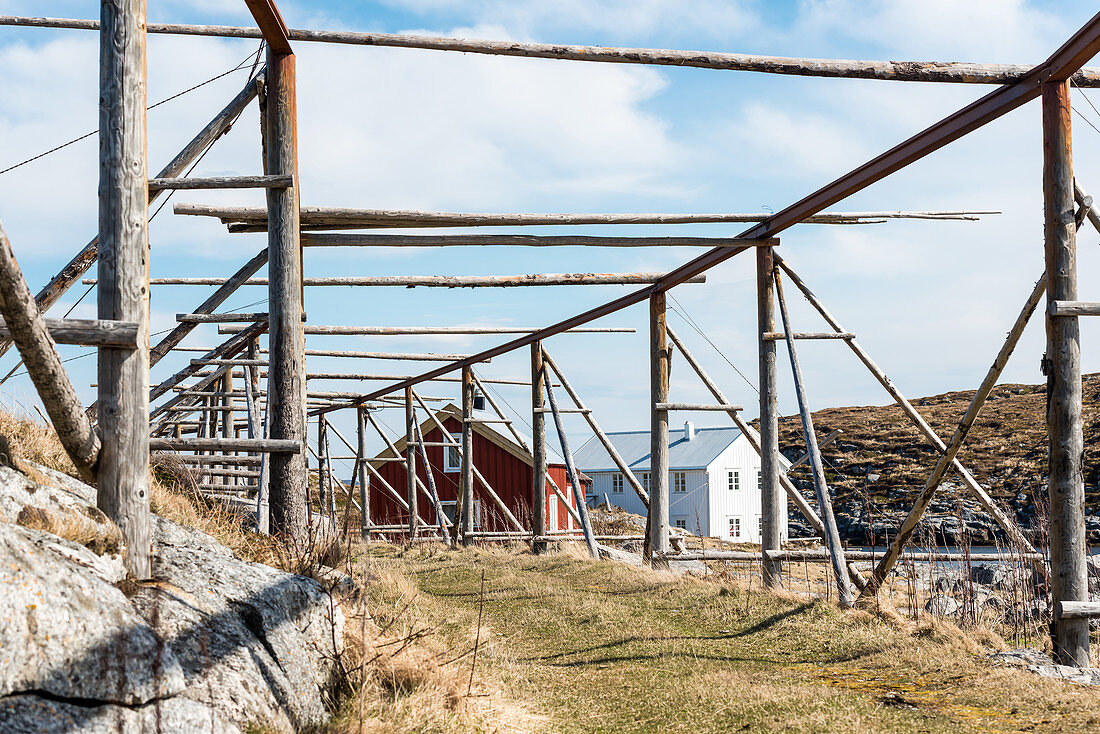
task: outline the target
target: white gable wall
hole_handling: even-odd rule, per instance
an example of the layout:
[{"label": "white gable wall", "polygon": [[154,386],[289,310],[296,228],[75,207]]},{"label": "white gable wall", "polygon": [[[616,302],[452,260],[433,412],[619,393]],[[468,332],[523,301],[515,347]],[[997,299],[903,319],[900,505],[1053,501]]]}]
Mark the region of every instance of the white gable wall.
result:
[{"label": "white gable wall", "polygon": [[[744,542],[759,542],[760,494],[758,486],[759,457],[746,438],[741,435],[705,469],[672,469],[669,478],[669,525],[674,528],[682,521],[688,532]],[[590,472],[595,503],[602,503],[607,498],[613,505],[642,516],[646,515],[646,509],[624,477],[621,492],[614,492],[616,472]],[[787,496],[781,492],[780,517],[784,519],[780,535],[786,540]],[[732,493],[728,488],[729,471],[739,472],[740,489]],[[739,538],[730,538],[730,518],[739,518],[741,534]],[[685,476],[685,492],[676,492],[675,474],[682,471]],[[647,473],[639,471],[635,474],[647,489]]]},{"label": "white gable wall", "polygon": [[[745,436],[740,436],[711,463],[708,469],[710,484],[710,516],[714,519],[708,535],[734,541],[759,543],[760,539],[761,496],[759,486],[760,458]],[[779,514],[782,519],[781,536],[785,541],[787,537],[787,498],[785,492],[781,492]],[[732,492],[729,488],[729,471],[737,471],[740,488]],[[740,537],[731,537],[730,519],[739,519]]]}]

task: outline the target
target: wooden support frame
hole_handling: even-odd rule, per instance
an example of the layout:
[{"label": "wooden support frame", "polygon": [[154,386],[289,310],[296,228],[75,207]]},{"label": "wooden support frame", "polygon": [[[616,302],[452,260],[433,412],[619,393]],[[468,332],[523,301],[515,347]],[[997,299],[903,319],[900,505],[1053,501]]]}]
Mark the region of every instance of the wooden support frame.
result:
[{"label": "wooden support frame", "polygon": [[[1053,315],[1054,303],[1077,300],[1077,273],[1069,83],[1065,80],[1052,79],[1042,84],[1044,226],[1047,285],[1046,353],[1043,364],[1047,380],[1047,424],[1049,440],[1049,478],[1051,573],[1052,594],[1055,605],[1089,601],[1087,574],[1084,517],[1082,389],[1078,316],[1072,315]],[[1055,618],[1052,629],[1053,657],[1057,663],[1088,668],[1090,661],[1088,618]]]},{"label": "wooden support frame", "polygon": [[[609,225],[739,223],[761,222],[769,216],[764,213],[736,213],[686,214],[682,213],[594,214],[561,213],[537,214],[446,212],[338,208],[334,207],[303,207],[301,213],[302,231],[403,228],[437,228]],[[880,223],[890,219],[947,220],[977,221],[981,215],[1001,214],[997,211],[950,211],[823,212],[807,218],[806,223],[837,225]],[[257,207],[231,207],[186,203],[175,205],[174,214],[218,218],[233,233],[267,231],[267,211]]]},{"label": "wooden support frame", "polygon": [[[778,270],[773,269],[775,297],[780,309],[791,366],[797,400],[818,503],[819,512],[825,527],[826,545],[832,564],[840,605],[849,608],[853,606],[853,595],[843,548],[836,523],[816,436],[812,415],[808,402],[803,378],[794,343],[793,332]],[[773,515],[772,522],[778,524],[779,518]],[[778,508],[777,501],[774,506]]]},{"label": "wooden support frame", "polygon": [[469,534],[475,530],[475,523],[473,463],[474,437],[473,419],[474,403],[474,387],[472,377],[472,367],[465,367],[462,371],[461,401],[462,423],[460,490],[461,521],[460,526],[463,545],[470,545]]},{"label": "wooden support frame", "polygon": [[581,519],[582,530],[588,550],[592,558],[599,559],[600,555],[599,547],[595,539],[588,512],[584,486],[576,469],[554,393],[547,373],[548,369],[545,363],[543,367],[544,376],[543,385],[553,416],[556,430],[567,470],[567,474]]},{"label": "wooden support frame", "polygon": [[[598,424],[592,414],[568,381],[563,372],[543,347],[542,360],[557,378],[566,392],[574,403],[577,409],[584,417],[593,433],[644,505],[648,510],[650,502],[650,496],[611,441]],[[559,412],[563,412],[559,407]]]},{"label": "wooden support frame", "polygon": [[[405,461],[407,501],[409,505],[409,522],[408,539],[409,543],[415,543],[418,536],[418,524],[417,519],[418,507],[416,461],[416,442],[417,424],[411,391],[412,387],[408,387],[405,391],[405,408],[406,438]],[[431,467],[426,465],[426,471],[430,473]],[[324,416],[319,416],[322,421]]]},{"label": "wooden support frame", "polygon": [[669,528],[669,421],[667,410],[661,410],[658,405],[668,403],[671,362],[671,352],[668,346],[667,335],[666,297],[664,291],[650,295],[649,306],[650,338],[649,343],[650,378],[650,413],[651,417],[650,486],[646,544],[647,560],[656,567],[661,564],[659,559],[670,551]]},{"label": "wooden support frame", "polygon": [[[1010,85],[1026,81],[1033,70],[1028,66],[961,62],[880,61],[774,57],[705,51],[606,47],[479,40],[367,32],[289,29],[279,43],[289,49],[289,41],[418,49],[519,57],[603,63],[636,64],[744,71],[801,76],[979,84]],[[194,25],[153,23],[148,26],[148,33],[239,38],[266,38],[284,34],[284,29],[272,30],[264,28]],[[95,20],[9,16],[0,16],[0,25],[96,30],[100,25]],[[1100,69],[1084,69],[1073,75],[1074,84],[1081,87],[1100,86]],[[246,0],[249,6],[268,4],[266,0]],[[1069,76],[1063,69],[1061,79]]]},{"label": "wooden support frame", "polygon": [[[269,301],[270,315],[268,324],[270,357],[268,393],[268,431],[272,439],[304,442],[306,426],[305,403],[306,398],[303,321],[302,265],[298,223],[298,169],[296,60],[287,43],[283,48],[268,38],[267,87],[264,125],[266,148],[265,174],[293,177],[294,186],[266,189],[270,226],[268,238]],[[292,543],[301,544],[307,540],[310,517],[307,501],[307,475],[306,458],[303,452],[295,454],[276,454],[270,460],[270,508],[272,533],[287,537]],[[259,4],[274,10],[273,4],[249,2],[250,9],[255,15]]]},{"label": "wooden support frame", "polygon": [[136,323],[138,329],[136,349],[104,347],[99,351],[98,374],[99,431],[112,439],[102,445],[97,466],[98,489],[97,506],[119,526],[126,549],[125,561],[128,572],[137,580],[151,577],[151,542],[148,414],[149,392],[148,342],[149,304],[148,217],[146,122],[146,9],[144,0],[119,0],[101,3],[99,151],[100,172],[99,231],[102,243],[99,253],[98,317],[104,320]]},{"label": "wooden support frame", "polygon": [[768,559],[766,552],[781,549],[781,524],[778,517],[779,499],[779,478],[781,474],[778,440],[778,393],[776,341],[767,339],[766,335],[775,331],[774,251],[770,248],[756,250],[756,268],[757,290],[759,398],[761,478],[760,482],[761,502],[761,555],[763,584],[768,588],[779,588],[781,584],[781,566]]},{"label": "wooden support frame", "polygon": [[[544,353],[541,340],[530,344],[531,375],[532,445],[530,449],[532,457],[532,531],[535,538],[545,536],[548,530],[548,499],[546,490],[548,475],[548,466],[545,441],[545,414],[542,409],[544,402],[543,396],[545,373],[543,366]],[[537,556],[547,552],[547,542],[532,539],[532,550]]]},{"label": "wooden support frame", "polygon": [[[237,118],[256,96],[263,83],[263,71],[257,77],[249,80],[244,87],[159,173],[158,178],[179,177],[206,150],[217,140],[227,132]],[[52,278],[35,297],[40,312],[45,313],[95,262],[98,256],[100,237],[98,233],[63,269]],[[10,348],[10,343],[0,343],[0,357]],[[150,203],[162,193],[155,191],[147,196]]]},{"label": "wooden support frame", "polygon": [[4,228],[0,224],[0,313],[12,336],[62,446],[85,481],[94,483],[100,447],[100,440],[81,404],[57,351],[55,344],[26,283]]},{"label": "wooden support frame", "polygon": [[[863,348],[856,339],[842,340],[883,387],[914,425],[940,453],[947,453],[947,446],[924,418]],[[956,457],[951,462],[951,466],[984,508],[1010,538],[1023,538],[1022,534],[1015,522],[995,502],[960,461]],[[828,324],[838,332],[844,331],[840,324],[803,280],[781,256],[775,255],[776,264]]]}]

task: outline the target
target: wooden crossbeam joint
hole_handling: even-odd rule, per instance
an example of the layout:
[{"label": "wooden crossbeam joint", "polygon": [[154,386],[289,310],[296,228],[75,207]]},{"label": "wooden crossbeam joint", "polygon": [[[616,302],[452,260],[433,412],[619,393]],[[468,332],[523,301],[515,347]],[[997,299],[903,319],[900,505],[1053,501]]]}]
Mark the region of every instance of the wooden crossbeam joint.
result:
[{"label": "wooden crossbeam joint", "polygon": [[1072,316],[1093,316],[1100,315],[1100,302],[1080,301],[1072,301],[1064,300],[1062,301],[1052,301],[1049,307],[1049,315],[1053,317]]}]

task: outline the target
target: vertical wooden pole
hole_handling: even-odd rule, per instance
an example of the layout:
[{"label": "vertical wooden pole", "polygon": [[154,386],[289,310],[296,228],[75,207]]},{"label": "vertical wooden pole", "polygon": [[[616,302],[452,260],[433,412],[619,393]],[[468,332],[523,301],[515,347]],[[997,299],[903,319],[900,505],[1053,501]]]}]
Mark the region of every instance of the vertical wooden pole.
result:
[{"label": "vertical wooden pole", "polygon": [[328,448],[326,430],[328,424],[324,415],[318,415],[317,420],[316,455],[318,461],[317,472],[318,502],[318,513],[323,517],[326,513],[327,479],[326,473],[327,469],[326,457]]},{"label": "vertical wooden pole", "polygon": [[781,586],[780,563],[770,559],[766,551],[781,549],[781,523],[777,517],[777,509],[782,506],[780,495],[780,467],[778,439],[777,370],[776,342],[764,339],[765,332],[775,332],[773,253],[772,247],[756,247],[757,263],[758,334],[760,401],[760,422],[762,553],[762,574],[765,587],[774,588]]},{"label": "vertical wooden pole", "polygon": [[549,380],[544,380],[546,392],[550,405],[563,456],[565,460],[568,478],[572,488],[572,493],[580,515],[583,534],[590,554],[595,560],[600,558],[599,547],[596,541],[589,517],[586,502],[586,494],[584,486],[576,469],[554,393]]},{"label": "vertical wooden pole", "polygon": [[531,344],[532,422],[532,448],[533,468],[532,513],[533,550],[534,554],[544,554],[547,549],[547,542],[539,539],[547,535],[548,530],[547,515],[548,508],[547,487],[547,458],[545,440],[545,415],[542,411],[544,403],[544,379],[542,341],[536,341]]},{"label": "vertical wooden pole", "polygon": [[474,530],[475,513],[474,508],[473,442],[474,438],[473,409],[474,387],[471,367],[465,367],[462,371],[462,423],[461,490],[461,528],[463,545],[469,545],[471,540],[468,534]]},{"label": "vertical wooden pole", "polygon": [[414,543],[417,537],[418,525],[418,502],[416,476],[416,420],[411,391],[412,387],[405,387],[406,437],[405,455],[406,463],[406,480],[407,501],[409,508],[409,542]]},{"label": "vertical wooden pole", "polygon": [[667,403],[669,397],[670,353],[667,341],[666,296],[664,292],[655,292],[650,297],[651,434],[650,491],[647,532],[649,559],[652,565],[665,565],[665,560],[653,561],[669,551],[669,442],[668,411],[656,409],[657,403]]},{"label": "vertical wooden pole", "polygon": [[306,542],[310,512],[307,504],[306,427],[305,402],[306,397],[304,349],[301,251],[299,232],[299,206],[297,168],[296,63],[293,55],[268,51],[268,92],[266,98],[266,126],[267,170],[272,175],[292,175],[295,186],[267,189],[269,273],[269,348],[268,429],[272,439],[289,439],[302,442],[303,450],[298,453],[270,454],[270,510],[272,530],[296,544]]},{"label": "vertical wooden pole", "polygon": [[367,473],[366,460],[366,448],[364,412],[367,408],[359,407],[357,411],[357,443],[360,460],[358,464],[361,514],[361,539],[370,541],[370,531],[371,515],[369,477]]},{"label": "vertical wooden pole", "polygon": [[[222,424],[221,431],[223,439],[235,439],[235,418],[232,410],[233,400],[232,394],[233,386],[232,368],[225,373],[222,379],[222,389],[223,395],[220,400],[222,408],[221,418]],[[221,484],[230,485],[236,484],[236,478],[230,477],[223,477]],[[222,467],[227,469],[236,468],[229,464],[223,464]],[[222,451],[223,456],[229,455],[228,451]]]},{"label": "vertical wooden pole", "polygon": [[824,525],[826,545],[832,564],[838,591],[838,599],[841,607],[851,607],[853,603],[852,591],[846,562],[833,510],[811,412],[809,407],[803,378],[794,343],[793,331],[778,271],[775,271],[774,286],[782,317],[782,324],[786,339],[798,405],[820,513]]},{"label": "vertical wooden pole", "polygon": [[98,270],[98,318],[134,322],[140,326],[137,350],[106,348],[99,349],[98,376],[99,431],[106,439],[99,456],[97,504],[120,528],[127,551],[126,566],[132,576],[142,580],[151,576],[148,455],[149,349],[148,319],[149,307],[148,214],[146,127],[146,0],[102,0],[101,5],[99,138],[100,142],[99,227],[101,242]]},{"label": "vertical wooden pole", "polygon": [[[1047,423],[1049,435],[1049,488],[1052,586],[1054,603],[1088,600],[1084,515],[1082,397],[1078,316],[1049,316],[1049,310],[1046,321],[1047,349],[1044,365],[1047,376]],[[1046,302],[1077,299],[1077,276],[1071,132],[1071,111],[1068,81],[1042,83],[1043,150],[1044,154],[1043,179],[1045,223],[1045,251],[1048,285]],[[1052,632],[1055,662],[1086,668],[1089,664],[1089,623],[1087,619],[1055,619]]]}]

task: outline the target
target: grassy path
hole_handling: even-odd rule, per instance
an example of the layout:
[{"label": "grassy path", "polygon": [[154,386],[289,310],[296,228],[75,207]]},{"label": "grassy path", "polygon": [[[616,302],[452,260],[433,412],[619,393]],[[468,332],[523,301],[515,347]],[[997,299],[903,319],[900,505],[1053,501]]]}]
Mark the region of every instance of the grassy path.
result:
[{"label": "grassy path", "polygon": [[[485,576],[484,617],[477,671],[498,683],[509,695],[545,717],[546,732],[858,731],[877,732],[1038,731],[1100,731],[1100,692],[1040,679],[1019,671],[988,666],[975,642],[952,628],[904,629],[863,612],[843,613],[832,607],[712,582],[651,573],[607,562],[592,563],[565,556],[539,558],[502,551],[407,551],[372,545],[363,566],[379,580],[370,590],[375,617],[385,622],[388,613],[410,628],[431,627],[440,641],[462,654],[476,631],[482,572]],[[451,665],[469,667],[472,656],[465,655]]]}]

